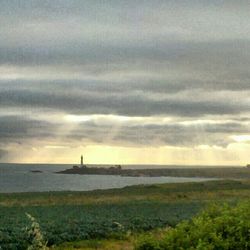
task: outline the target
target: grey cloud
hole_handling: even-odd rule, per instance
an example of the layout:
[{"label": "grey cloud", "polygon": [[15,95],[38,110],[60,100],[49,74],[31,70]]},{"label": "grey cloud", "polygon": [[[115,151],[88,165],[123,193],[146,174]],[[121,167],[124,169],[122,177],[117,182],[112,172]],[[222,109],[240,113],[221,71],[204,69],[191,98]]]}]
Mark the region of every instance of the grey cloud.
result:
[{"label": "grey cloud", "polygon": [[7,151],[2,149],[0,149],[0,160],[5,159],[3,158],[7,155]]},{"label": "grey cloud", "polygon": [[[22,1],[14,0],[0,1],[0,38],[0,59],[0,109],[24,110],[34,110],[39,114],[44,114],[48,111],[70,114],[115,114],[129,116],[171,116],[177,119],[185,118],[192,121],[205,116],[219,120],[219,124],[213,124],[186,126],[175,123],[164,125],[147,124],[116,127],[118,124],[104,124],[84,123],[67,135],[61,132],[64,139],[76,144],[78,138],[88,141],[126,145],[166,145],[191,146],[203,144],[224,146],[231,142],[230,135],[250,132],[245,124],[249,121],[250,104],[248,96],[250,89],[250,38],[248,30],[250,29],[249,5],[248,1],[225,1],[221,0],[203,1],[194,0],[188,1],[165,0],[147,1],[132,0],[124,1],[73,1],[26,0]],[[65,125],[62,120],[55,124],[49,121],[35,119],[35,117],[0,116],[0,143],[21,142],[43,139],[56,140],[58,130]],[[226,115],[231,117],[232,122],[221,123]],[[6,81],[9,77],[18,79]],[[0,158],[3,153],[0,149]]]},{"label": "grey cloud", "polygon": [[[0,33],[5,39],[0,40],[0,64],[7,66],[12,65],[21,67],[25,66],[29,67],[32,74],[41,66],[46,66],[50,68],[48,72],[55,70],[59,77],[61,72],[65,69],[69,71],[69,76],[73,81],[76,71],[102,77],[109,74],[111,79],[118,74],[130,85],[140,90],[145,87],[153,91],[157,89],[175,92],[188,88],[193,88],[227,90],[242,90],[249,89],[250,43],[250,37],[242,37],[240,34],[248,34],[243,30],[249,30],[244,25],[247,19],[243,14],[247,8],[244,0],[235,4],[231,1],[192,1],[186,2],[176,1],[123,1],[23,1],[21,5],[18,1],[3,1],[1,10],[7,26],[0,27]],[[216,38],[221,32],[218,27],[229,34],[236,34],[232,38],[225,35],[218,39],[199,39],[205,36],[199,32],[205,30]],[[180,30],[181,38],[165,31],[171,28]],[[219,23],[212,28],[205,26],[214,20]],[[129,76],[131,72],[140,73],[141,78]],[[190,36],[183,31],[193,29],[194,35]],[[237,7],[241,15],[236,15],[232,7]],[[233,31],[234,26],[238,27],[240,22],[239,33]],[[150,78],[149,73],[156,75],[159,79]],[[178,13],[188,17],[184,21]],[[223,18],[232,23],[229,30],[227,22]],[[197,16],[189,17],[193,10]],[[168,71],[173,72],[174,76],[168,76]],[[141,16],[136,11],[140,6]],[[157,26],[150,29],[150,24]],[[118,89],[121,84],[116,83]],[[198,25],[196,19],[201,21]],[[24,34],[19,33],[20,29]],[[114,83],[112,88],[116,88]],[[166,13],[162,14],[163,9]]]},{"label": "grey cloud", "polygon": [[212,115],[234,114],[247,113],[249,110],[249,103],[239,100],[229,103],[225,100],[215,99],[198,100],[198,96],[192,96],[192,92],[186,97],[182,99],[180,95],[179,99],[169,97],[162,99],[153,99],[149,96],[144,96],[136,93],[115,95],[113,94],[104,94],[102,93],[90,95],[90,93],[69,94],[70,90],[65,89],[65,93],[57,93],[55,90],[51,93],[39,91],[19,90],[2,90],[0,93],[0,105],[3,107],[17,107],[30,108],[28,107],[46,108],[65,111],[75,114],[115,114],[133,116],[169,115],[178,116],[188,116],[193,117],[197,116]]},{"label": "grey cloud", "polygon": [[[32,49],[27,48],[23,49],[12,49],[0,48],[0,61],[5,67],[9,64],[19,65],[20,69],[16,68],[22,73],[22,66],[27,65],[29,73],[40,77],[44,73],[36,73],[39,69],[39,65],[50,66],[51,68],[47,70],[48,78],[51,73],[60,79],[61,72],[65,73],[68,79],[68,82],[61,78],[61,83],[57,85],[52,80],[49,85],[61,88],[61,84],[65,84],[87,88],[95,88],[98,86],[101,92],[105,88],[114,90],[145,90],[163,92],[161,91],[174,92],[197,88],[205,90],[250,90],[250,82],[249,68],[250,64],[250,45],[249,41],[227,41],[229,42],[209,43],[174,43],[158,46],[157,44],[143,47],[142,44],[131,48],[121,47],[120,48],[95,46],[74,45],[66,48]],[[75,79],[75,75],[86,76],[94,78],[100,78],[99,82],[86,80],[81,83]],[[100,80],[108,76],[108,80]],[[117,76],[120,76],[120,80],[116,80]]]},{"label": "grey cloud", "polygon": [[28,118],[26,118],[22,116],[0,116],[0,140],[1,144],[6,143],[16,142],[20,143],[24,140],[44,138],[52,136],[55,132],[55,126],[48,122],[44,121],[37,120],[26,117]]},{"label": "grey cloud", "polygon": [[149,93],[165,93],[174,94],[179,92],[200,90],[201,91],[210,91],[217,93],[220,91],[239,91],[239,96],[241,91],[250,91],[250,85],[247,79],[243,81],[228,80],[226,81],[203,79],[204,80],[190,79],[176,80],[164,79],[164,76],[152,77],[146,75],[141,77],[129,77],[133,79],[104,80],[100,77],[95,80],[93,79],[89,80],[87,76],[85,80],[71,79],[67,80],[63,79],[53,80],[28,80],[24,79],[14,80],[0,80],[0,91],[14,91],[12,92],[23,90],[45,92],[53,93],[52,92],[60,93],[70,88],[70,94],[75,92],[79,93],[86,92],[94,94],[97,93],[104,93],[115,94],[123,92],[124,93],[140,92]]},{"label": "grey cloud", "polygon": [[152,145],[188,146],[209,145],[225,146],[234,141],[227,136],[232,133],[239,134],[249,133],[250,131],[248,127],[236,122],[234,123],[223,123],[198,125],[182,125],[177,123],[161,125],[150,124],[145,126],[145,124],[133,126],[115,126],[111,124],[103,126],[97,125],[92,122],[88,123],[84,123],[76,128],[68,137],[73,138],[76,140],[90,140],[99,143],[105,143],[127,145],[139,145],[143,146]]},{"label": "grey cloud", "polygon": [[[34,119],[30,117],[24,118],[20,116],[2,116],[0,119],[0,138],[1,146],[13,143],[25,144],[27,147],[27,141],[31,148],[34,142],[38,142],[43,144],[47,142],[56,142],[59,136],[60,142],[66,145],[77,145],[91,142],[101,144],[107,144],[123,146],[144,146],[151,145],[158,146],[162,145],[179,146],[186,146],[190,147],[204,144],[209,145],[226,146],[233,141],[229,136],[232,133],[237,135],[250,133],[249,127],[238,122],[229,122],[199,125],[195,124],[191,125],[186,125],[175,122],[167,124],[144,124],[143,121],[140,125],[126,124],[117,124],[113,123],[107,124],[102,123],[98,124],[92,121],[76,124],[73,130],[65,132],[63,128],[68,125],[64,121],[60,121],[53,123]],[[58,130],[61,131],[59,135]]]},{"label": "grey cloud", "polygon": [[[223,55],[221,60],[226,59],[230,61],[234,58],[239,62],[239,55],[242,60],[250,59],[245,54],[248,50],[250,37],[243,37],[248,32],[242,32],[242,26],[249,23],[246,16],[235,15],[233,10],[228,14],[227,4],[221,1],[188,1],[125,1],[76,1],[23,1],[21,5],[18,1],[3,1],[1,8],[3,19],[6,25],[1,28],[0,32],[5,39],[0,42],[1,63],[7,63],[21,65],[37,65],[64,64],[79,64],[98,63],[103,64],[124,61],[128,63],[133,63],[143,60],[145,64],[155,61],[180,61],[190,64],[200,53],[202,61],[205,57],[208,62],[212,62],[215,55],[215,66],[219,56]],[[210,34],[213,38],[200,41],[206,34]],[[240,32],[233,31],[235,26],[239,26]],[[224,36],[218,39],[223,30]],[[233,34],[228,38],[226,34]],[[242,5],[237,3],[238,8]],[[241,7],[242,11],[247,8]],[[223,18],[227,19],[222,22]],[[231,29],[227,29],[228,25]]]},{"label": "grey cloud", "polygon": [[[134,41],[133,43],[119,44],[113,44],[110,42],[107,44],[99,43],[94,41],[88,42],[79,39],[68,42],[62,41],[55,41],[55,44],[43,44],[42,46],[34,44],[14,47],[9,47],[8,43],[5,45],[0,46],[0,50],[1,58],[0,63],[4,64],[31,65],[37,65],[65,64],[69,67],[73,64],[84,66],[90,64],[102,65],[103,68],[106,64],[119,63],[121,68],[132,63],[135,68],[138,65],[145,69],[149,66],[154,68],[159,66],[163,68],[168,66],[183,67],[199,66],[199,70],[208,70],[208,67],[214,71],[217,67],[224,68],[233,66],[237,69],[241,68],[245,69],[246,65],[250,64],[249,56],[250,40],[239,40],[209,41],[199,42],[195,41],[161,40],[162,39],[154,36],[155,41],[146,38],[141,41]],[[158,63],[154,67],[154,62]]]}]

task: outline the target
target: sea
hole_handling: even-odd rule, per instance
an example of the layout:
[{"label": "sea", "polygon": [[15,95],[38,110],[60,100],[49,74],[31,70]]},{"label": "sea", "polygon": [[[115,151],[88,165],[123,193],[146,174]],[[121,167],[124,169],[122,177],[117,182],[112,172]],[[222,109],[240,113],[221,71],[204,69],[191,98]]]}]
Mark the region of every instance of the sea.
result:
[{"label": "sea", "polygon": [[[14,164],[0,163],[0,193],[30,192],[59,191],[86,191],[102,189],[106,189],[121,188],[127,186],[143,184],[177,183],[190,182],[199,182],[212,179],[204,178],[193,178],[171,177],[126,177],[114,175],[88,175],[66,174],[55,173],[72,167],[72,165],[64,164]],[[165,166],[143,165],[127,165],[122,168],[161,168]],[[33,171],[39,171],[37,172],[31,172]]]}]

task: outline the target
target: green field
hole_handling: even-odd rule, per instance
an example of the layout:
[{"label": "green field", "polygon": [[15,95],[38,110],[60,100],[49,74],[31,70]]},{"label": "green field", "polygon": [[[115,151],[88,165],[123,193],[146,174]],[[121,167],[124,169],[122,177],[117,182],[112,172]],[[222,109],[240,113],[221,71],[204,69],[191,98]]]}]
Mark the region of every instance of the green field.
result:
[{"label": "green field", "polygon": [[225,180],[223,181],[212,181],[200,183],[191,183],[171,184],[143,185],[110,190],[103,190],[87,192],[58,192],[36,193],[0,194],[0,243],[1,249],[27,249],[30,240],[27,235],[27,231],[30,226],[30,222],[25,214],[28,213],[34,217],[39,224],[45,239],[51,248],[64,249],[76,248],[83,249],[131,249],[135,238],[140,234],[160,228],[172,227],[185,219],[189,219],[207,205],[215,202],[220,203],[228,202],[233,203],[244,200],[248,200],[250,196],[250,181],[246,180],[239,181]]}]

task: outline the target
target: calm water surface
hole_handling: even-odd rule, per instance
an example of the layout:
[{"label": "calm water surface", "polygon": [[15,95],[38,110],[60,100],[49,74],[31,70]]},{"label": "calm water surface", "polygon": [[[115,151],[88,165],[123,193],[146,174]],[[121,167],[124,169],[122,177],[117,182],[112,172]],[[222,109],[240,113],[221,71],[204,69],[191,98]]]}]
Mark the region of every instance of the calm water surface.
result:
[{"label": "calm water surface", "polygon": [[[143,184],[170,183],[202,181],[209,179],[206,178],[191,178],[169,177],[127,177],[104,175],[86,175],[64,174],[57,174],[53,172],[68,169],[73,165],[37,164],[0,164],[0,192],[29,192],[52,191],[84,191],[102,189],[119,188],[132,185]],[[32,173],[31,170],[39,170],[43,173]]]}]

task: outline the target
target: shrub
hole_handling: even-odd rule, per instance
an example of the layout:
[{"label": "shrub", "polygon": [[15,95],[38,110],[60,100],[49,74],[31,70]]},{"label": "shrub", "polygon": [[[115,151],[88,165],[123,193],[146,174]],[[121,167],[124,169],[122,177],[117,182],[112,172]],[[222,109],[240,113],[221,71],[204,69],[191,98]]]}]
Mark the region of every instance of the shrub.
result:
[{"label": "shrub", "polygon": [[159,243],[161,243],[158,240],[151,235],[149,234],[147,234],[140,238],[139,239],[136,245],[135,249],[138,250],[160,250],[163,248],[161,248]]},{"label": "shrub", "polygon": [[146,238],[138,243],[136,250],[148,250],[146,249],[154,250],[182,250],[186,249],[193,250],[239,250],[243,249],[246,250],[250,249],[250,202],[245,203],[241,203],[233,207],[226,205],[221,206],[215,205],[211,206],[189,221],[182,222],[176,226],[176,228],[169,230],[162,239],[158,240],[154,238]]}]

